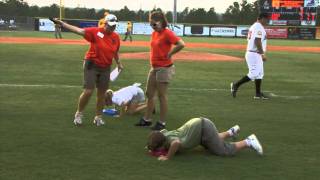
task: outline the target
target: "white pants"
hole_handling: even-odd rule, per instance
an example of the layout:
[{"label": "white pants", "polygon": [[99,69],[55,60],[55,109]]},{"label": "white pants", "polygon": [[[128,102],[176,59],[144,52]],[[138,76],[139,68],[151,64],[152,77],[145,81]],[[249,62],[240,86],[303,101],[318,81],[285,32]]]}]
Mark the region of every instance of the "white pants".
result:
[{"label": "white pants", "polygon": [[247,75],[251,80],[259,79],[263,79],[264,74],[263,61],[261,55],[257,53],[253,52],[246,52],[246,53],[245,57],[246,61],[249,71]]}]

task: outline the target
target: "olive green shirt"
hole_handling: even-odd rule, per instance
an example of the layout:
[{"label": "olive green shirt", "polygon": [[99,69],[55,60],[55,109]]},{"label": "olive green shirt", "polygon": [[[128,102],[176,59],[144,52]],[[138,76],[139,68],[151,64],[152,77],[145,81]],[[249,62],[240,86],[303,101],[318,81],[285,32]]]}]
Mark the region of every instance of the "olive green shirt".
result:
[{"label": "olive green shirt", "polygon": [[160,132],[164,134],[165,138],[166,136],[166,141],[165,145],[168,149],[172,141],[179,139],[181,143],[179,150],[182,150],[180,151],[191,149],[199,145],[200,145],[201,140],[202,124],[202,119],[198,118],[193,118],[187,122],[182,126],[179,128],[175,130],[169,131],[165,129]]}]

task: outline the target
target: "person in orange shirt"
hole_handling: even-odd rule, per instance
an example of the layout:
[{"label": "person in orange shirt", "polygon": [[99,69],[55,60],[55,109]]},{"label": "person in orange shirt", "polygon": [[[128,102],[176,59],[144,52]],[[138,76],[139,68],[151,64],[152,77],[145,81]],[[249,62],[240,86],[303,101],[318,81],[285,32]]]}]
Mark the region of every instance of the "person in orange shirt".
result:
[{"label": "person in orange shirt", "polygon": [[154,97],[157,93],[159,99],[160,105],[160,118],[152,128],[154,130],[160,130],[165,128],[165,120],[168,108],[167,103],[167,92],[169,83],[173,76],[175,72],[175,67],[173,63],[172,56],[184,48],[185,44],[184,41],[175,35],[174,32],[167,28],[168,22],[165,16],[162,12],[156,11],[150,14],[149,19],[150,25],[154,30],[152,34],[151,41],[151,56],[150,60],[151,68],[149,72],[147,83],[146,93],[147,99],[147,111],[137,124],[134,125],[139,126],[146,127],[152,125],[151,116],[154,110],[155,104]]},{"label": "person in orange shirt", "polygon": [[110,74],[110,68],[112,64],[113,59],[116,61],[118,69],[122,71],[123,67],[119,59],[120,36],[116,33],[114,31],[118,22],[117,18],[114,14],[110,14],[105,17],[105,26],[102,28],[95,27],[85,28],[81,28],[71,25],[60,20],[56,18],[50,19],[56,24],[60,24],[64,28],[74,33],[82,36],[90,43],[90,47],[85,56],[83,64],[84,75],[83,78],[84,78],[83,91],[79,97],[78,106],[73,123],[76,125],[82,125],[83,112],[91,97],[96,87],[97,92],[96,113],[93,121],[96,126],[104,125],[104,122],[102,118],[102,114],[103,108],[105,104],[105,93],[108,88],[109,84]]},{"label": "person in orange shirt", "polygon": [[104,13],[104,17],[99,20],[98,25],[99,28],[104,28],[105,26],[105,17],[110,13],[106,12]]}]

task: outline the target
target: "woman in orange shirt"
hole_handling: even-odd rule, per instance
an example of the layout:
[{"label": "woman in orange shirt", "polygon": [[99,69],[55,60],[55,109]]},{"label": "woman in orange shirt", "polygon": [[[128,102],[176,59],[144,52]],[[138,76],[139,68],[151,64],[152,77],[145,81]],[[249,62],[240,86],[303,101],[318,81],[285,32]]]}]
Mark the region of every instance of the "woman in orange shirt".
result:
[{"label": "woman in orange shirt", "polygon": [[113,58],[116,62],[119,70],[123,69],[123,66],[119,59],[120,37],[115,31],[116,25],[118,24],[118,20],[116,16],[112,14],[108,14],[105,18],[105,26],[101,28],[97,27],[84,28],[80,28],[69,24],[58,19],[50,19],[56,24],[60,24],[64,28],[72,32],[82,36],[90,43],[90,47],[86,54],[84,59],[83,70],[84,73],[83,78],[84,82],[83,87],[83,91],[80,96],[78,102],[78,106],[73,123],[76,125],[82,125],[83,112],[91,97],[96,88],[96,114],[93,121],[96,126],[100,126],[105,124],[102,117],[102,111],[105,104],[105,93],[109,86],[110,68],[112,64]]},{"label": "woman in orange shirt", "polygon": [[165,128],[165,119],[167,112],[168,107],[167,104],[167,91],[169,83],[173,76],[175,72],[175,68],[172,60],[172,56],[184,48],[185,45],[183,40],[176,36],[173,31],[167,28],[168,22],[165,16],[162,12],[155,11],[150,15],[149,19],[150,25],[154,31],[152,34],[151,43],[151,55],[150,60],[151,68],[149,72],[147,84],[146,94],[147,98],[147,110],[145,114],[136,125],[145,127],[147,126],[151,126],[151,116],[155,106],[154,99],[155,94],[157,93],[159,98],[160,106],[160,118],[152,128],[154,130],[160,130]]}]

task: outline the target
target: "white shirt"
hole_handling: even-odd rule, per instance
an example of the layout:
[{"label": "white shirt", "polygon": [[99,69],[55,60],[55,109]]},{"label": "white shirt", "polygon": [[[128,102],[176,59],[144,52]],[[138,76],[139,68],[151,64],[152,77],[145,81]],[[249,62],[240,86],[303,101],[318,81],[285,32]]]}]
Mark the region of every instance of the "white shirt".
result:
[{"label": "white shirt", "polygon": [[132,100],[132,98],[138,94],[140,88],[138,86],[132,85],[123,88],[113,93],[112,102],[117,105],[120,106]]},{"label": "white shirt", "polygon": [[265,30],[261,23],[257,22],[256,21],[249,29],[249,30],[247,38],[248,43],[247,46],[247,51],[253,51],[257,52],[258,50],[255,44],[255,38],[261,38],[262,48],[265,53],[266,51],[267,39],[267,35]]}]

